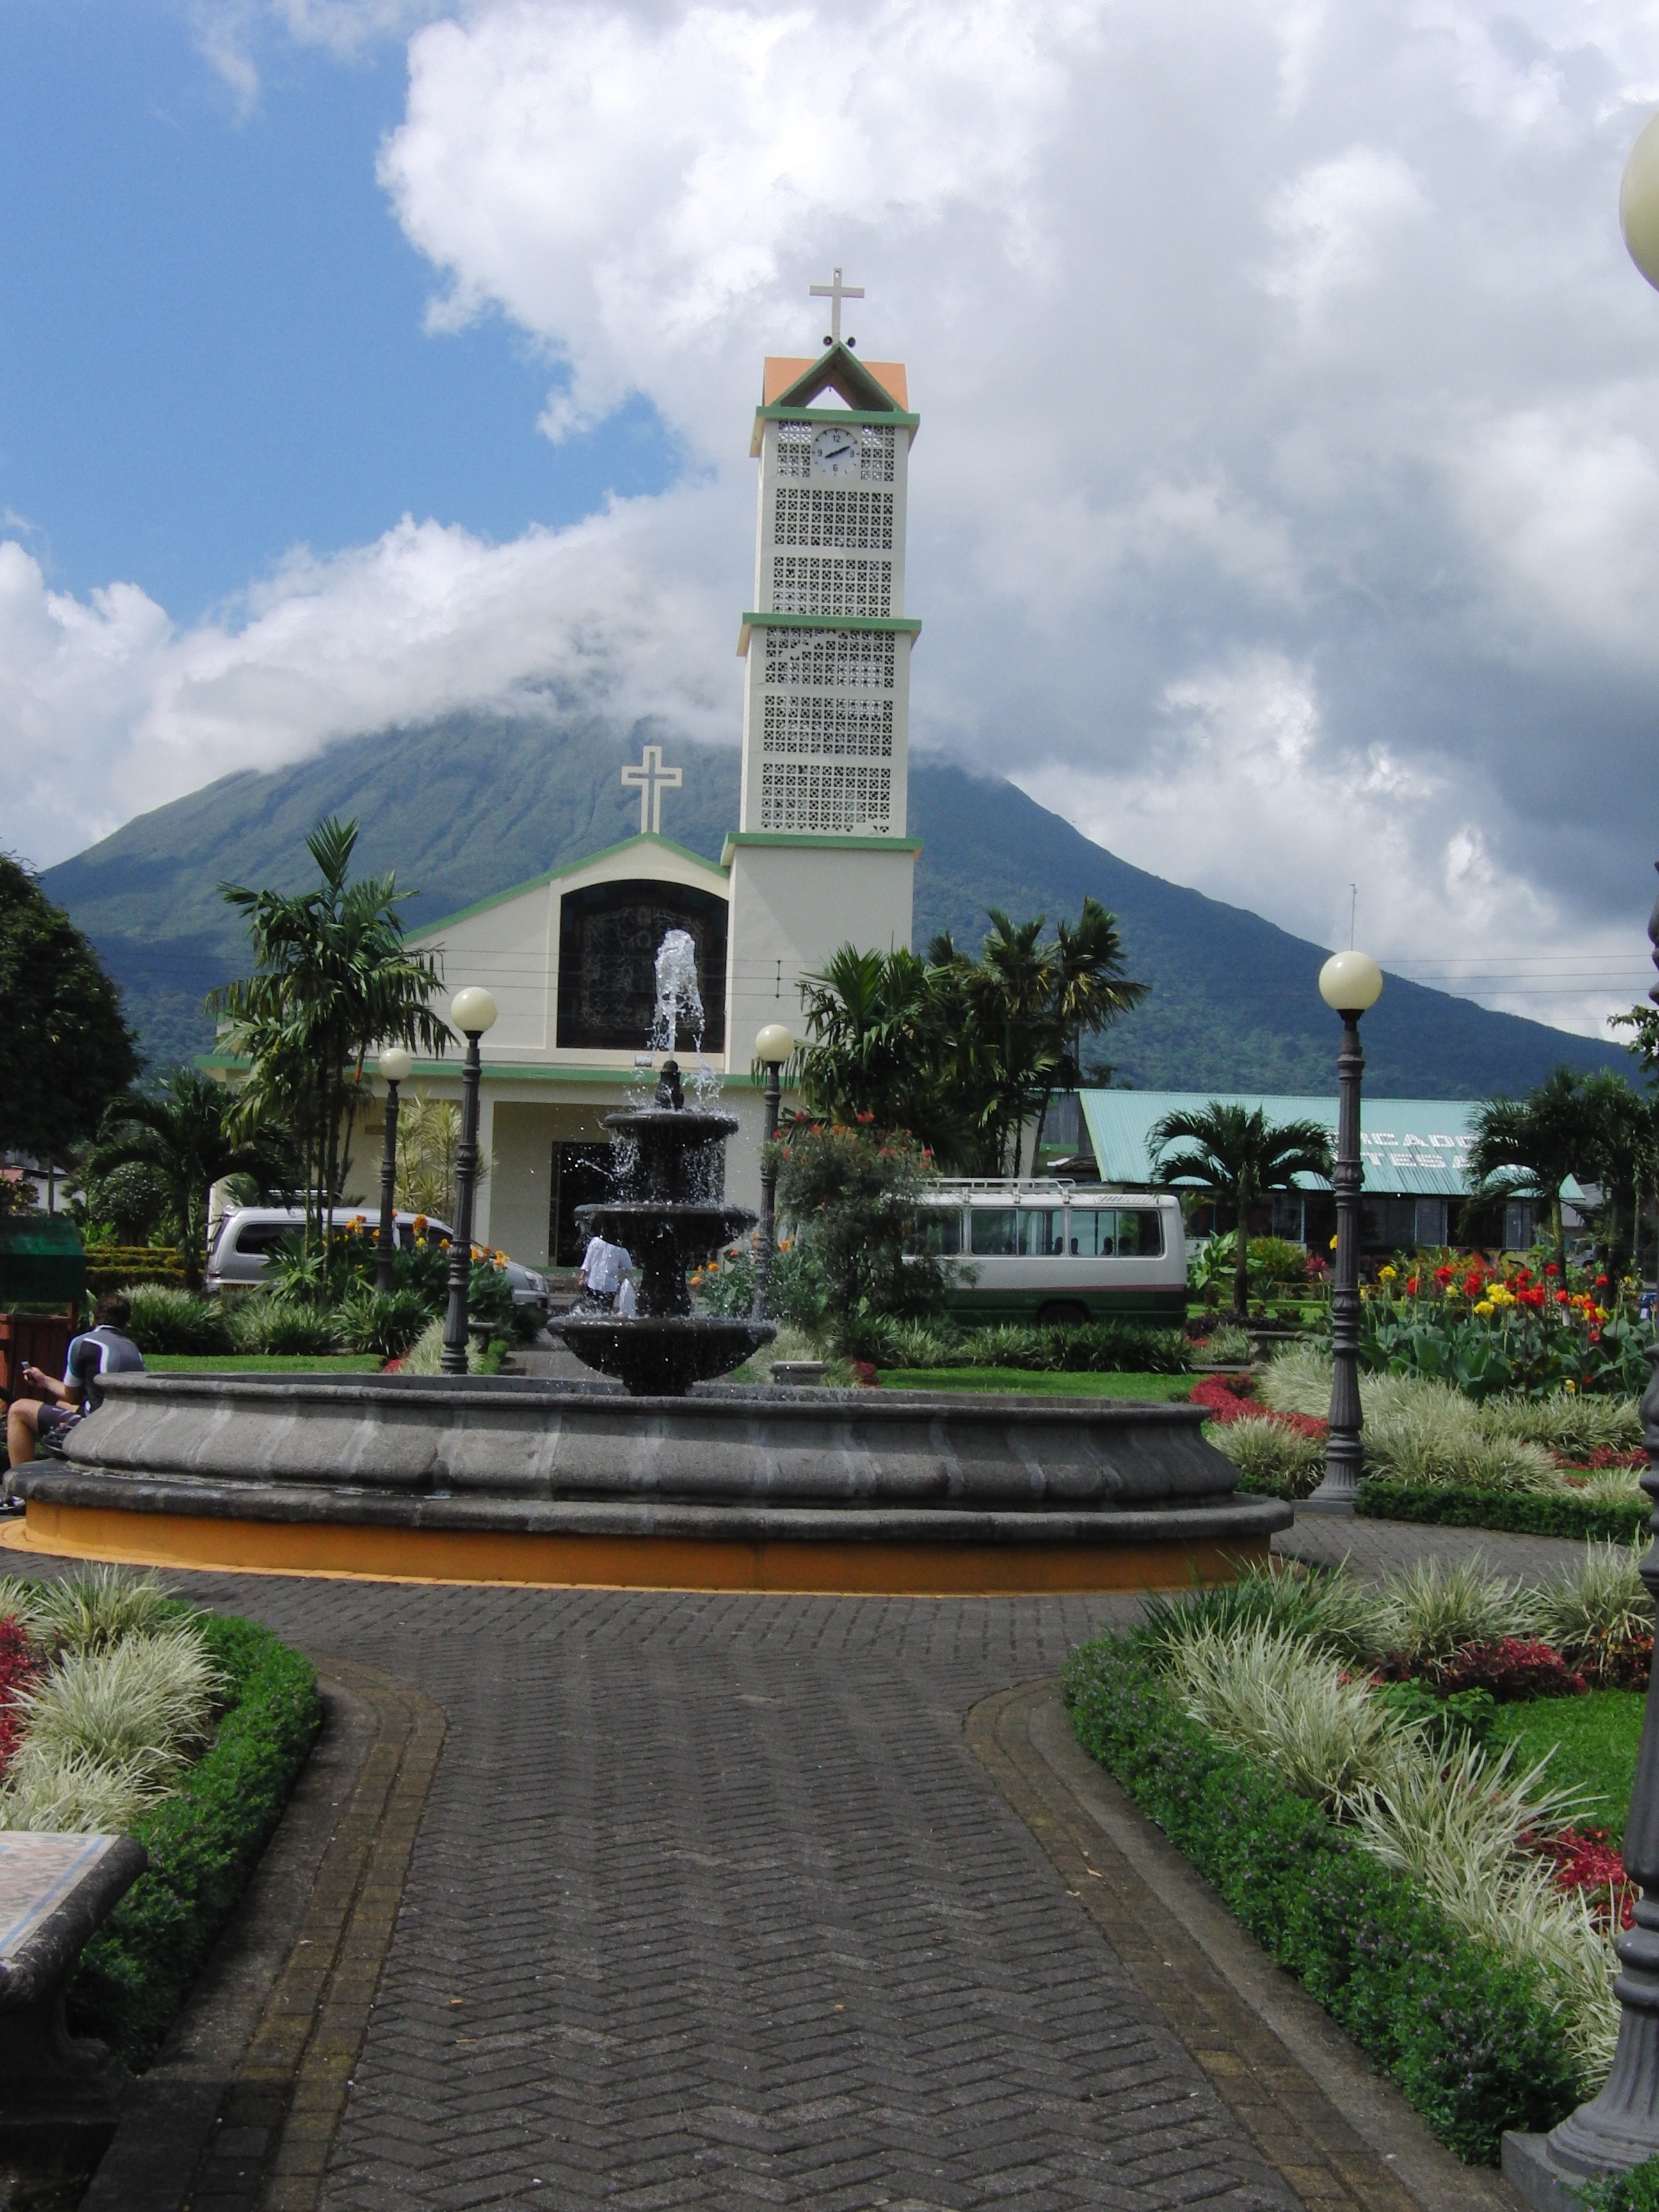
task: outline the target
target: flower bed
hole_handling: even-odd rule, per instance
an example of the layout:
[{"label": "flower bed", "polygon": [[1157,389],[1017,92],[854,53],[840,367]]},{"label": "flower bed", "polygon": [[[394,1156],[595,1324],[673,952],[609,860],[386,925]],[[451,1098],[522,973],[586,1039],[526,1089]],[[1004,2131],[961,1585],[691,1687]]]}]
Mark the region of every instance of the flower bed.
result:
[{"label": "flower bed", "polygon": [[1616,2028],[1612,1940],[1630,1902],[1606,1834],[1583,1820],[1583,1796],[1551,1787],[1546,1766],[1501,1741],[1500,1711],[1531,1715],[1540,1690],[1573,1706],[1594,1683],[1626,1680],[1650,1662],[1653,1621],[1631,1550],[1595,1546],[1571,1571],[1533,1591],[1474,1566],[1425,1562],[1380,1589],[1289,1566],[1247,1575],[1233,1588],[1154,1606],[1131,1638],[1085,1647],[1067,1672],[1066,1694],[1079,1735],[1221,1889],[1239,1917],[1393,2075],[1441,2136],[1466,2158],[1493,2161],[1504,2128],[1548,2129],[1605,2076]]},{"label": "flower bed", "polygon": [[131,1833],[145,1845],[151,1863],[86,1947],[70,1989],[70,2018],[77,2033],[98,2034],[133,2066],[153,2056],[278,1819],[321,1722],[313,1668],[269,1632],[245,1620],[193,1613],[153,1578],[97,1568],[75,1582],[0,1580],[0,1826]]}]

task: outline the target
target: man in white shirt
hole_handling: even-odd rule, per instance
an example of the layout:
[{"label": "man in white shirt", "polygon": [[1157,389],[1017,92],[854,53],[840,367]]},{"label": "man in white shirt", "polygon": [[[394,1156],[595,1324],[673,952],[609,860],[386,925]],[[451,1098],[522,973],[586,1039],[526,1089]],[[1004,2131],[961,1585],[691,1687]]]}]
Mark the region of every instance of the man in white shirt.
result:
[{"label": "man in white shirt", "polygon": [[633,1261],[626,1248],[610,1243],[596,1234],[589,1240],[579,1275],[579,1284],[592,1301],[604,1310],[614,1309],[617,1290],[624,1276],[633,1274]]}]

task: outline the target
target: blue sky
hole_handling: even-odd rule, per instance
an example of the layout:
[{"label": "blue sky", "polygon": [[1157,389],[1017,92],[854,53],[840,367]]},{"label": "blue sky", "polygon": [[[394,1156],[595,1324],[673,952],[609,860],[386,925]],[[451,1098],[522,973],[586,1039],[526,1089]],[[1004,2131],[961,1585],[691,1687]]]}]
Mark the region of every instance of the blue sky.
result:
[{"label": "blue sky", "polygon": [[555,374],[547,348],[494,313],[461,331],[431,336],[422,325],[434,271],[406,240],[374,176],[377,145],[401,118],[406,76],[402,42],[386,40],[347,59],[271,36],[261,43],[259,96],[247,109],[202,53],[183,9],[134,0],[0,0],[0,504],[58,586],[81,595],[115,578],[136,582],[185,623],[240,589],[296,543],[325,553],[372,539],[404,512],[457,523],[492,541],[589,513],[609,491],[654,493],[675,473],[677,446],[647,400],[635,399],[594,431],[555,447],[535,426]]}]

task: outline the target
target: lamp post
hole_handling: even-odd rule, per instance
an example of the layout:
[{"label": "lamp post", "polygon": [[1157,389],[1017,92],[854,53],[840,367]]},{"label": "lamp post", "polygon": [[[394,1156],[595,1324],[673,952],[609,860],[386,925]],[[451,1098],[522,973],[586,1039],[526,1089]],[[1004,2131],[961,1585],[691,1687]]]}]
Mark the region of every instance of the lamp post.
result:
[{"label": "lamp post", "polygon": [[488,989],[474,986],[459,990],[451,1003],[450,1022],[466,1036],[466,1051],[462,1076],[462,1120],[457,1154],[457,1200],[449,1263],[448,1297],[441,1370],[443,1373],[465,1375],[468,1370],[468,1308],[475,1187],[477,1179],[478,1109],[481,1067],[479,1038],[497,1019],[497,1005]]},{"label": "lamp post", "polygon": [[776,1173],[769,1152],[776,1135],[781,1103],[781,1068],[795,1049],[795,1039],[784,1025],[774,1023],[763,1026],[756,1039],[756,1056],[765,1067],[761,1185],[762,1204],[759,1246],[757,1255],[754,1316],[761,1319],[769,1318],[771,1279],[775,1245],[775,1207]]},{"label": "lamp post", "polygon": [[396,1246],[395,1212],[396,1154],[399,1085],[410,1076],[413,1065],[410,1053],[401,1046],[392,1046],[379,1054],[376,1070],[387,1085],[385,1132],[381,1171],[380,1207],[377,1237],[376,1291],[388,1294],[392,1288],[393,1257]]},{"label": "lamp post", "polygon": [[1302,1504],[1300,1510],[1352,1515],[1356,1508],[1362,1455],[1358,1364],[1359,1330],[1358,1268],[1362,1176],[1359,1117],[1363,1059],[1358,1034],[1359,1018],[1376,1002],[1384,985],[1382,971],[1369,956],[1352,950],[1332,955],[1319,972],[1320,994],[1342,1019],[1343,1031],[1338,1061],[1338,1127],[1334,1181],[1337,1227],[1337,1252],[1332,1286],[1334,1375],[1329,1411],[1326,1475],[1316,1492]]},{"label": "lamp post", "polygon": [[[1659,1711],[1650,1681],[1622,1850],[1626,1875],[1640,1888],[1632,1927],[1616,1942],[1622,1968],[1613,1984],[1621,2007],[1617,2043],[1609,2076],[1601,2091],[1545,2136],[1507,2134],[1503,2143],[1504,2176],[1528,2204],[1551,2208],[1562,2203],[1567,2189],[1600,2174],[1625,2171],[1659,2154]],[[1640,274],[1659,289],[1659,114],[1638,136],[1620,182],[1620,216],[1627,248]],[[1649,1463],[1640,1485],[1656,1509],[1650,1532],[1659,1538],[1659,1344],[1648,1353],[1652,1371],[1640,1408]],[[1659,1604],[1659,1548],[1651,1543],[1638,1571],[1650,1596]],[[1659,966],[1659,904],[1656,900],[1647,927],[1656,966]],[[1648,994],[1659,1005],[1659,986]]]}]

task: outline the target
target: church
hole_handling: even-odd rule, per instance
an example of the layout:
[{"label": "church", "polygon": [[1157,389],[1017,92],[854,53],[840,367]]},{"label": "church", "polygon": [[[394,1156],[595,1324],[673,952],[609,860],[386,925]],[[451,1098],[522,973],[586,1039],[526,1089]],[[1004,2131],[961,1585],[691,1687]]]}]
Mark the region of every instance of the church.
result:
[{"label": "church", "polygon": [[[770,1022],[800,1032],[799,981],[846,942],[884,951],[909,944],[917,846],[907,835],[908,656],[921,624],[904,611],[907,462],[918,425],[902,364],[864,362],[839,331],[842,299],[862,296],[836,273],[830,287],[832,332],[819,358],[767,358],[750,450],[760,466],[753,605],[740,614],[736,649],[744,664],[740,812],[716,865],[673,842],[672,805],[684,774],[650,744],[621,780],[639,799],[639,832],[621,843],[432,925],[410,942],[441,955],[446,994],[482,984],[495,996],[500,1016],[483,1039],[477,1237],[533,1267],[572,1267],[581,1255],[574,1209],[600,1194],[610,1140],[603,1119],[650,1074],[655,956],[665,931],[682,928],[694,939],[705,1019],[701,1050],[741,1129],[727,1148],[727,1190],[738,1203],[758,1206],[761,1094],[753,1068],[755,1036]],[[428,1096],[459,1096],[454,1054],[416,1066],[412,1083]],[[378,1128],[371,1114],[356,1170],[365,1176]]]}]

